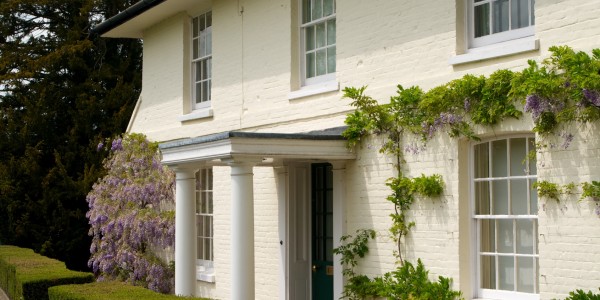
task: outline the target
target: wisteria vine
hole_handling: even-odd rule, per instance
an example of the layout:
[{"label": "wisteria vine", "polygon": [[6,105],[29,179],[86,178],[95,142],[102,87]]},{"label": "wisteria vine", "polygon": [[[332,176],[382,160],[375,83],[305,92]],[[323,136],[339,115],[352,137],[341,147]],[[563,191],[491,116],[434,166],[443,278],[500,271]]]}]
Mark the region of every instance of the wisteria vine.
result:
[{"label": "wisteria vine", "polygon": [[161,207],[172,205],[174,201],[174,174],[160,163],[160,156],[157,145],[148,141],[142,134],[130,134],[98,145],[98,151],[109,151],[109,157],[103,162],[107,174],[94,185],[92,190],[87,196],[89,210],[86,215],[90,225],[89,235],[92,236],[91,255],[88,264],[100,280],[109,279],[126,281],[163,293],[171,292],[173,285],[173,270],[155,254],[155,250],[173,246],[175,229],[173,211],[162,210]]}]

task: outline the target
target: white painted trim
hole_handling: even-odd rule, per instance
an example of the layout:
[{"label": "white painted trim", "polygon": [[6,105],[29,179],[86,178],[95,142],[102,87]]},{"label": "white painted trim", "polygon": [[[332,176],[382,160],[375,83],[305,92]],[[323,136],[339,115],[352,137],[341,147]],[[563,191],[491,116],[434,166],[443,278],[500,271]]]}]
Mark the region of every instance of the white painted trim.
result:
[{"label": "white painted trim", "polygon": [[200,119],[212,117],[213,115],[213,110],[210,108],[206,109],[201,109],[192,111],[191,113],[182,115],[178,117],[178,121],[183,122]]},{"label": "white painted trim", "polygon": [[535,39],[535,36],[518,39],[476,48],[469,49],[467,53],[454,56],[449,59],[449,65],[457,65],[485,60],[489,59],[502,57],[526,52],[539,50],[539,39]]},{"label": "white painted trim", "polygon": [[162,162],[166,165],[172,165],[235,157],[277,158],[339,160],[355,159],[356,155],[355,153],[347,149],[344,140],[305,140],[283,139],[267,139],[245,138],[237,137],[199,144],[194,144],[171,148],[161,150],[163,157]]},{"label": "white painted trim", "polygon": [[291,100],[325,93],[339,91],[339,82],[333,80],[322,83],[309,85],[304,86],[298,90],[290,92],[288,95],[288,99]]},{"label": "white painted trim", "polygon": [[[345,162],[331,162],[333,175],[333,247],[337,248],[341,246],[340,240],[346,233],[346,207],[345,203],[346,195],[346,167]],[[343,267],[341,263],[341,255],[337,254],[334,257],[333,267],[334,265],[333,285],[334,299],[342,299],[344,287],[346,282],[343,273]]]},{"label": "white painted trim", "polygon": [[288,266],[288,260],[286,248],[288,243],[287,234],[287,229],[289,220],[287,216],[288,205],[287,207],[289,185],[288,178],[289,178],[287,166],[275,166],[278,203],[278,230],[280,246],[279,285],[279,299],[287,299],[287,287],[289,286],[287,274]]}]

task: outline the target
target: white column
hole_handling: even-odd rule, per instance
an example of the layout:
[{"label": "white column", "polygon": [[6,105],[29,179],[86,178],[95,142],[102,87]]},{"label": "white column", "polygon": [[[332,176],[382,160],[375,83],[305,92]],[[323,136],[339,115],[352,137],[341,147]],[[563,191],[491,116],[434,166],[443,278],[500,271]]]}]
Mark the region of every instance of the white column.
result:
[{"label": "white column", "polygon": [[175,168],[176,176],[176,197],[175,220],[175,294],[182,296],[195,296],[196,288],[196,269],[197,241],[195,214],[196,210],[195,191],[195,169],[187,169]]},{"label": "white column", "polygon": [[232,288],[231,300],[251,300],[255,299],[255,274],[254,251],[254,226],[253,193],[253,179],[252,164],[243,162],[230,162],[231,170],[232,189],[231,218],[231,242],[232,264]]},{"label": "white column", "polygon": [[[340,247],[340,238],[346,234],[346,218],[345,195],[346,190],[345,177],[346,177],[345,162],[332,162],[333,182],[333,244],[334,248]],[[342,274],[341,255],[334,255],[334,273],[333,277],[334,285],[334,299],[340,299],[343,294],[343,288],[345,284],[345,279]]]}]

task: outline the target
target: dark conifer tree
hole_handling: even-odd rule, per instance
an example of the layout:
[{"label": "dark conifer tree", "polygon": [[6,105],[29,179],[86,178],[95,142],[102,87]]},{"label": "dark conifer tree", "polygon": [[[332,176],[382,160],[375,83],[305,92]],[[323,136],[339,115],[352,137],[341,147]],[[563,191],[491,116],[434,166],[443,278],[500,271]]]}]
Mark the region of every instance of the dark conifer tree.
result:
[{"label": "dark conifer tree", "polygon": [[122,133],[125,129],[141,88],[141,41],[126,39],[104,39],[90,34],[91,27],[131,5],[133,0],[0,0],[0,243],[29,247],[44,254],[65,261],[71,269],[86,269],[89,256],[90,239],[88,232],[86,195],[102,172],[101,163],[105,152],[96,152],[96,146],[102,139]]}]

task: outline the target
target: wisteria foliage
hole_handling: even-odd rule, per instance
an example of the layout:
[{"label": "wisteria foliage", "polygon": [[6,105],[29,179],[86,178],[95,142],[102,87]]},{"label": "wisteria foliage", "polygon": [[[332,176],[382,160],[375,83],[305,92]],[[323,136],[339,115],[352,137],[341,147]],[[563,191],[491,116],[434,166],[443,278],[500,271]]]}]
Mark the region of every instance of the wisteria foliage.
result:
[{"label": "wisteria foliage", "polygon": [[144,135],[130,134],[98,145],[98,151],[109,151],[109,157],[103,162],[107,174],[94,185],[92,190],[87,196],[89,210],[86,215],[91,227],[88,234],[93,238],[90,249],[91,255],[88,264],[101,281],[106,279],[127,281],[163,293],[171,292],[173,285],[173,271],[166,262],[162,261],[152,250],[173,246],[175,229],[173,211],[162,211],[161,207],[172,205],[174,201],[174,174],[161,164],[157,144],[149,142]]}]

